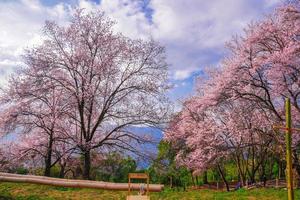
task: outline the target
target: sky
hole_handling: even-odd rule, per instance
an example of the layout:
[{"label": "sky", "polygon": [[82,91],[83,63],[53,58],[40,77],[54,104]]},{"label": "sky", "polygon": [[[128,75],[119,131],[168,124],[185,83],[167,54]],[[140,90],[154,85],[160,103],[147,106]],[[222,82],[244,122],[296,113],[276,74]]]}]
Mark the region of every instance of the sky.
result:
[{"label": "sky", "polygon": [[282,3],[282,0],[161,0],[67,0],[63,1],[55,0],[0,0],[0,86],[6,84],[7,79],[18,67],[23,65],[21,56],[25,48],[29,48],[34,46],[40,44],[42,31],[45,20],[54,20],[63,25],[68,21],[70,14],[75,7],[84,8],[89,11],[98,9],[104,11],[109,17],[117,22],[115,30],[122,33],[128,37],[146,39],[152,37],[166,47],[167,61],[169,65],[169,81],[174,87],[169,91],[168,95],[173,101],[179,102],[193,93],[195,77],[203,74],[202,68],[217,66],[226,53],[224,44],[232,38],[232,36],[242,34],[244,28],[250,23],[258,20],[271,12],[274,8]]}]

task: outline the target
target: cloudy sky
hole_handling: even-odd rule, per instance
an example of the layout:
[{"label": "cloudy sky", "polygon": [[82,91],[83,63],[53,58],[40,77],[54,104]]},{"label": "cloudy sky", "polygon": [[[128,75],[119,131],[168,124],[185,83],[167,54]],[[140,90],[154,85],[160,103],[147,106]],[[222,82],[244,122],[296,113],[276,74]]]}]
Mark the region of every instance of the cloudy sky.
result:
[{"label": "cloudy sky", "polygon": [[4,85],[8,76],[19,66],[23,64],[20,56],[24,49],[36,45],[40,42],[41,29],[46,19],[58,21],[59,23],[63,24],[67,21],[71,11],[76,7],[85,8],[88,10],[99,9],[103,10],[109,17],[117,21],[115,29],[132,38],[147,38],[152,37],[166,47],[167,53],[167,60],[170,65],[169,69],[170,75],[170,81],[174,86],[169,95],[173,100],[181,99],[190,94],[193,88],[193,82],[195,77],[201,73],[201,69],[208,66],[216,66],[225,54],[224,43],[229,40],[234,35],[242,33],[243,28],[252,21],[258,20],[273,10],[283,0],[92,0],[67,0],[63,1],[55,0],[0,0],[0,85]]}]

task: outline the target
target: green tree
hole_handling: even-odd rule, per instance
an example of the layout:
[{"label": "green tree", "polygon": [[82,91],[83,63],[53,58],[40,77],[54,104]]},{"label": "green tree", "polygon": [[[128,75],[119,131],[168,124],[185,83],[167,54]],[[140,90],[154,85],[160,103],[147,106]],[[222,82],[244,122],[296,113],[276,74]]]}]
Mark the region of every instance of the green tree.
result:
[{"label": "green tree", "polygon": [[103,181],[122,182],[127,182],[128,180],[128,173],[131,173],[136,171],[137,167],[136,161],[132,158],[129,156],[124,156],[118,153],[114,152],[107,155],[93,170],[97,179],[99,179]]},{"label": "green tree", "polygon": [[184,188],[191,183],[192,178],[191,173],[186,167],[177,166],[175,160],[176,154],[176,150],[172,145],[171,143],[162,140],[159,144],[158,147],[158,152],[157,157],[154,161],[152,165],[149,167],[148,172],[150,175],[152,182],[160,183],[169,185],[171,188],[175,186],[180,186]]}]

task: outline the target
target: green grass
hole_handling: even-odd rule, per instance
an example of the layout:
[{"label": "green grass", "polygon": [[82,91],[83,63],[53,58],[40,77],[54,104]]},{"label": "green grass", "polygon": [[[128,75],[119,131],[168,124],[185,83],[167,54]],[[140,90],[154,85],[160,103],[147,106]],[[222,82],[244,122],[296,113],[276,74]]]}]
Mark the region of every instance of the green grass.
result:
[{"label": "green grass", "polygon": [[[92,189],[65,188],[61,187],[55,187],[40,185],[30,184],[12,183],[0,182],[0,200],[62,200],[95,200],[93,199],[102,200],[125,200],[127,192],[123,191],[111,191]],[[199,200],[203,199],[222,200],[256,200],[260,199],[273,200],[282,200],[287,199],[286,194],[286,190],[282,189],[263,189],[245,190],[241,190],[233,192],[219,192],[211,190],[195,190],[186,192],[180,191],[175,191],[167,189],[162,192],[158,193],[151,193],[151,200]],[[295,199],[300,199],[300,190],[296,190],[296,195]]]}]

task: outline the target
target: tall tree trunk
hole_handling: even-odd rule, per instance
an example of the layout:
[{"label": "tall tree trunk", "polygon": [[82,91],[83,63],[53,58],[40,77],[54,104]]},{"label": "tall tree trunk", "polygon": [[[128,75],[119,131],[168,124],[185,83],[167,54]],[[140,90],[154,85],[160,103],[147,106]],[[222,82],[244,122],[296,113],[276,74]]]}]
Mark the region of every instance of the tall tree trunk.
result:
[{"label": "tall tree trunk", "polygon": [[253,144],[251,150],[252,148],[252,159],[251,172],[250,179],[251,177],[251,182],[254,183],[255,183],[255,170],[254,172],[255,164],[255,153],[254,146]]},{"label": "tall tree trunk", "polygon": [[282,176],[280,177],[286,177],[286,173],[285,168],[286,170],[286,166],[285,162],[281,162],[281,172]]},{"label": "tall tree trunk", "polygon": [[83,169],[84,167],[83,172],[83,178],[87,180],[90,180],[90,175],[91,161],[90,154],[90,150],[85,150],[84,155],[84,162]]},{"label": "tall tree trunk", "polygon": [[281,166],[280,159],[276,159],[276,160],[278,167],[278,174],[274,173],[276,174],[273,175],[279,179],[281,178]]},{"label": "tall tree trunk", "polygon": [[51,174],[51,170],[52,154],[53,140],[52,135],[51,133],[49,140],[48,149],[47,147],[47,152],[45,160],[45,165],[44,176],[48,176],[48,178]]},{"label": "tall tree trunk", "polygon": [[64,163],[60,165],[60,171],[59,176],[60,178],[64,178],[65,174],[65,171],[66,163]]},{"label": "tall tree trunk", "polygon": [[242,186],[245,186],[246,184],[246,176],[243,172],[240,159],[238,154],[237,156],[236,154],[236,163],[238,171],[240,178],[240,180],[242,184]]},{"label": "tall tree trunk", "polygon": [[193,175],[193,172],[191,171],[190,170],[192,182],[194,187],[196,186],[195,179]]},{"label": "tall tree trunk", "polygon": [[[296,150],[293,150],[293,157],[294,163],[293,164],[297,172],[299,178],[300,176],[300,163],[297,152]],[[299,182],[297,179],[298,183],[296,184],[299,184]]]},{"label": "tall tree trunk", "polygon": [[208,184],[208,182],[207,171],[205,171],[203,175],[203,184]]},{"label": "tall tree trunk", "polygon": [[226,187],[226,189],[229,193],[229,190],[230,192],[229,185],[222,170],[219,164],[217,164],[217,167],[220,175]]},{"label": "tall tree trunk", "polygon": [[248,170],[248,175],[250,179],[251,184],[254,184],[256,182],[255,179],[255,175],[251,172]]},{"label": "tall tree trunk", "polygon": [[260,178],[260,182],[263,182],[263,186],[266,187],[267,177],[265,167],[266,166],[262,163],[261,167]]},{"label": "tall tree trunk", "polygon": [[[269,170],[268,177],[269,180],[273,179],[272,178],[273,172],[272,168],[273,169],[275,162],[274,158],[272,156],[272,159],[270,159],[269,169],[270,169],[272,170]],[[276,176],[275,177],[276,179]]]}]

